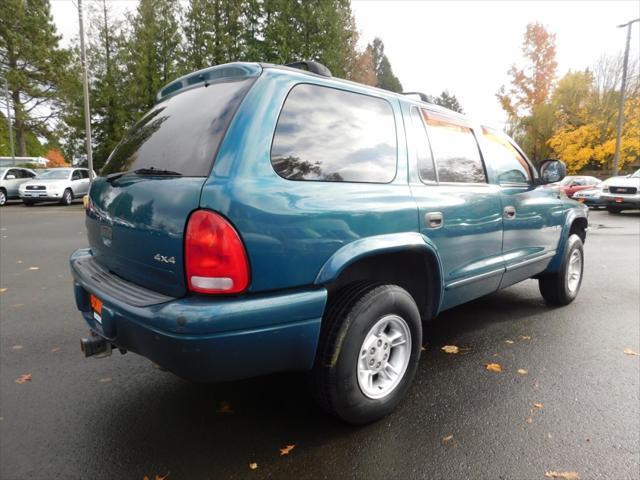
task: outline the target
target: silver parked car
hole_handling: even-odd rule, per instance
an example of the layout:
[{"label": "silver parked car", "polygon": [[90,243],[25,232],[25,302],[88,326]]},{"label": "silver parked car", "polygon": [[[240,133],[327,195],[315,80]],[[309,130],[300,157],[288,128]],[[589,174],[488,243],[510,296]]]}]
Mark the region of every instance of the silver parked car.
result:
[{"label": "silver parked car", "polygon": [[70,205],[74,198],[81,198],[88,193],[90,183],[89,178],[89,170],[84,168],[56,168],[46,170],[39,174],[33,179],[21,185],[19,189],[19,195],[25,205],[30,206],[37,202],[59,202],[64,205]]},{"label": "silver parked car", "polygon": [[0,206],[2,206],[10,199],[19,199],[19,186],[35,177],[36,173],[32,169],[17,167],[7,167],[3,168],[0,168]]}]

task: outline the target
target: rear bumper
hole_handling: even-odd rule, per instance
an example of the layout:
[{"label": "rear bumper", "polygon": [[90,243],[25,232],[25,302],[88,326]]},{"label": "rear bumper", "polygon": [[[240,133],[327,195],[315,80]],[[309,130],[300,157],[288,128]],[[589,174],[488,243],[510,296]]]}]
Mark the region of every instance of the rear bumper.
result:
[{"label": "rear bumper", "polygon": [[[191,296],[177,299],[166,297],[159,303],[144,305],[131,305],[131,299],[113,287],[114,278],[110,278],[110,288],[104,288],[101,278],[86,274],[86,269],[78,268],[78,262],[85,262],[93,257],[89,249],[80,249],[71,256],[71,265],[76,303],[90,329],[117,346],[144,356],[181,377],[198,381],[219,381],[232,380],[287,370],[309,370],[313,365],[327,293],[324,287],[274,293],[222,298]],[[103,303],[99,322],[91,309],[89,297],[93,292]],[[121,279],[123,289],[132,285]]]}]

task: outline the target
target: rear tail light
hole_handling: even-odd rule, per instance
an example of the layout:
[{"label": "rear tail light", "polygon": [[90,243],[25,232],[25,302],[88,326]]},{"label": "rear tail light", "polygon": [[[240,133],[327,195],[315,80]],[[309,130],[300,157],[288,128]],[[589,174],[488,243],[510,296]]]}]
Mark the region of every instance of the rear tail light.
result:
[{"label": "rear tail light", "polygon": [[247,288],[249,281],[249,266],[244,246],[238,234],[231,224],[221,216],[209,210],[197,210],[191,216],[187,225],[185,240],[185,260],[187,281],[189,289],[194,292],[211,294],[218,293],[241,293]]}]

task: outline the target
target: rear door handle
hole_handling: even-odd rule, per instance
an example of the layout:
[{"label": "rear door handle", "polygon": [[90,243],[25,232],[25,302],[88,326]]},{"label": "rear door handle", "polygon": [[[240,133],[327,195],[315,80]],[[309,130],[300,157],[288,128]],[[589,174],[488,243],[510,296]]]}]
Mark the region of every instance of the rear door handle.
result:
[{"label": "rear door handle", "polygon": [[503,214],[505,219],[514,219],[516,216],[516,208],[513,206],[505,206],[503,210]]},{"label": "rear door handle", "polygon": [[425,214],[425,223],[427,228],[432,229],[440,229],[443,225],[443,216],[442,212],[429,212]]}]

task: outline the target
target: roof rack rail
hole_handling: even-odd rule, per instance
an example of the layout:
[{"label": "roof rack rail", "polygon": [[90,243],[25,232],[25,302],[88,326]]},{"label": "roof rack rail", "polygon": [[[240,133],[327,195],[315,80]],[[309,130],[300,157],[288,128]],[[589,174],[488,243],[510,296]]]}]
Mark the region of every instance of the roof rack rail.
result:
[{"label": "roof rack rail", "polygon": [[433,103],[433,102],[430,97],[426,94],[421,92],[403,92],[402,95],[418,95],[421,100],[422,101],[428,103]]},{"label": "roof rack rail", "polygon": [[327,67],[322,64],[318,62],[312,61],[297,61],[299,62],[288,63],[284,65],[286,66],[299,69],[308,71],[312,73],[327,77],[331,77],[332,75],[331,71]]}]

